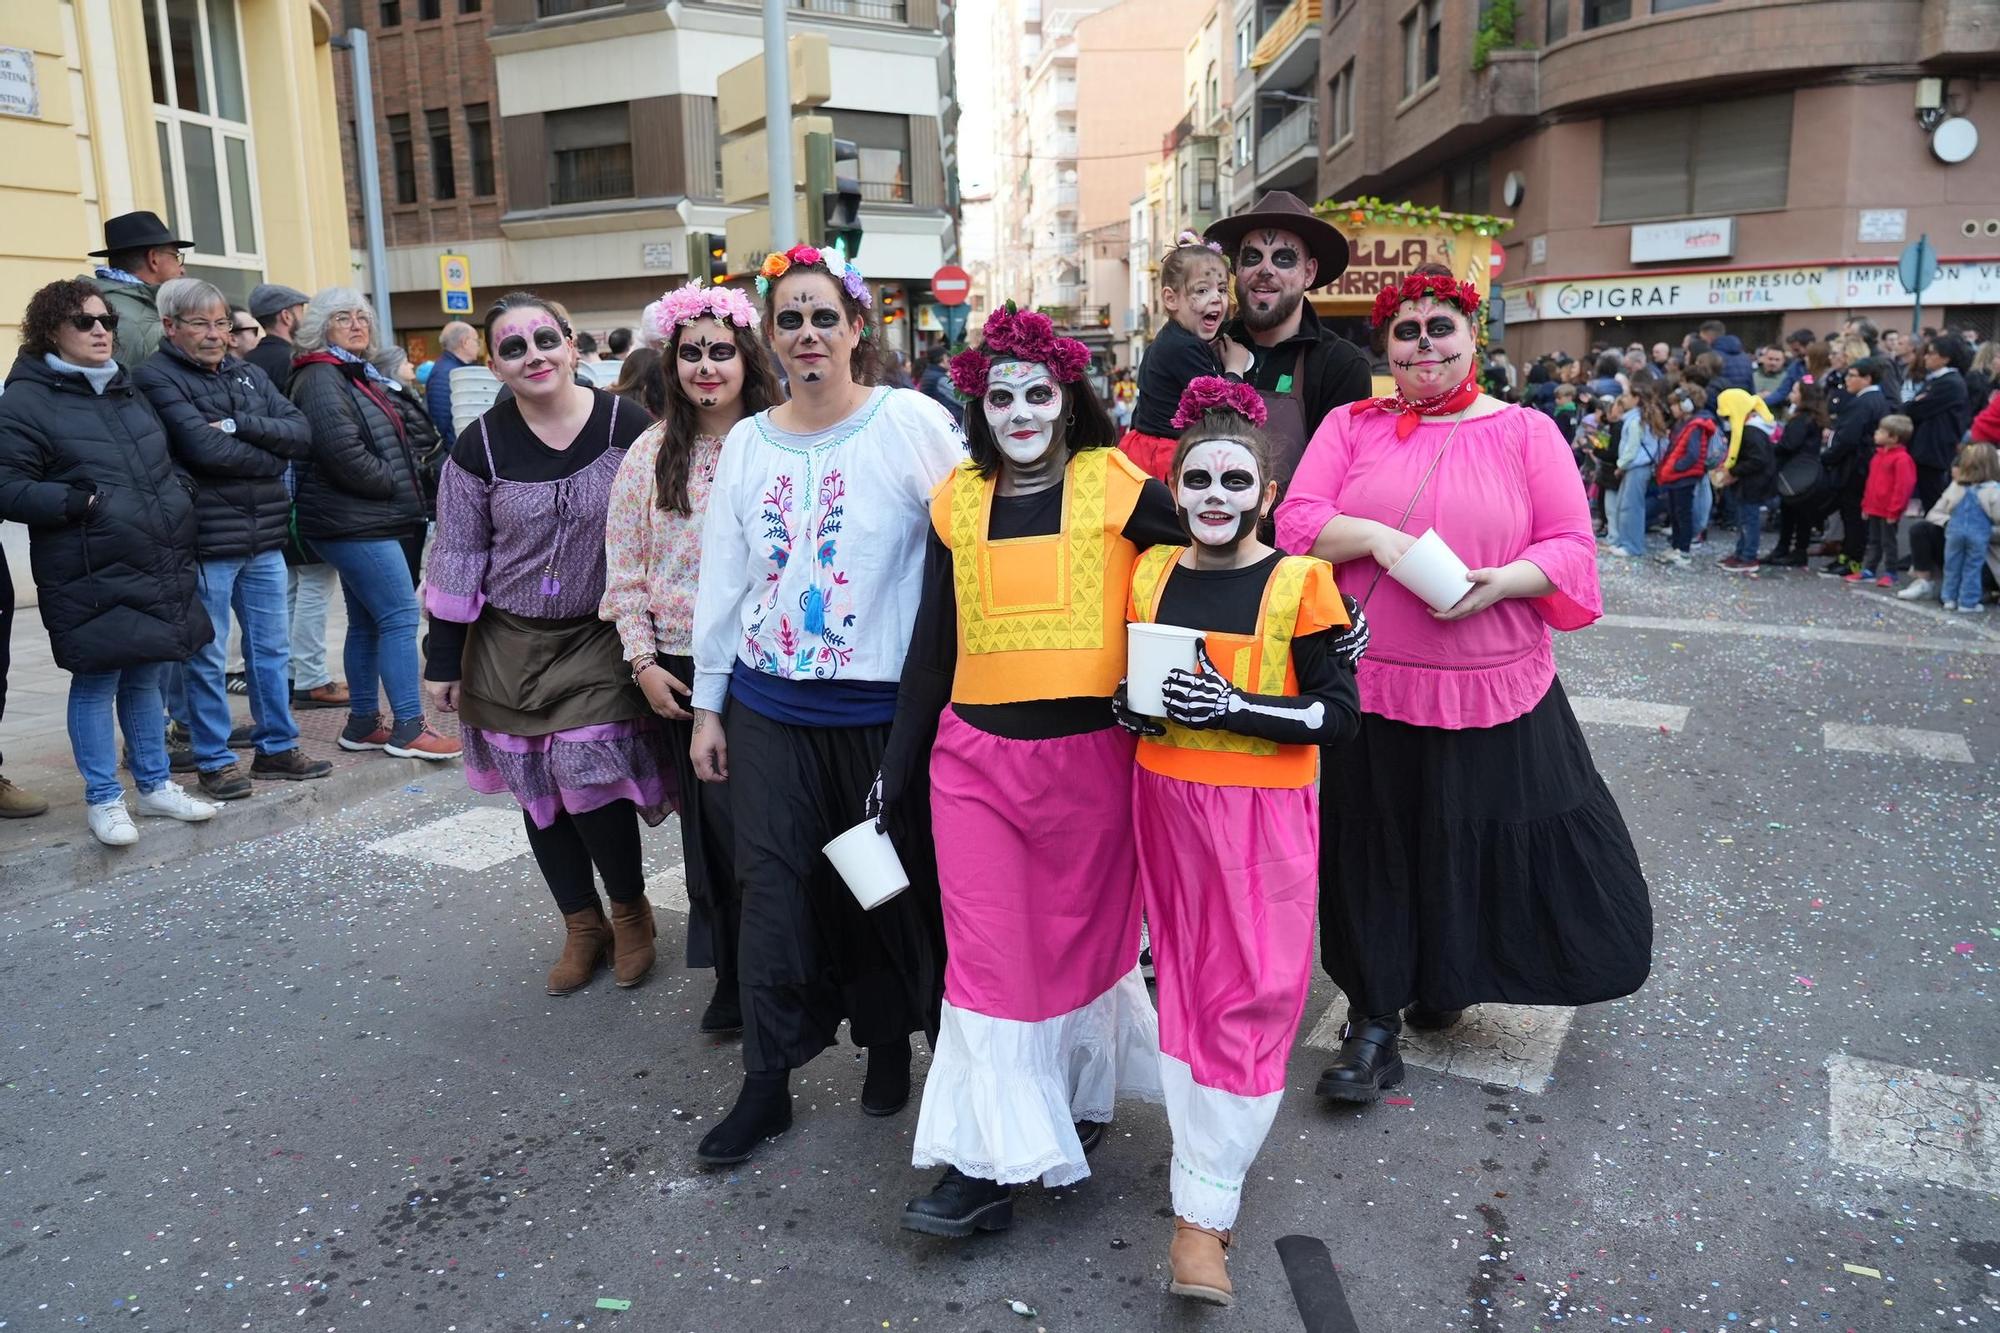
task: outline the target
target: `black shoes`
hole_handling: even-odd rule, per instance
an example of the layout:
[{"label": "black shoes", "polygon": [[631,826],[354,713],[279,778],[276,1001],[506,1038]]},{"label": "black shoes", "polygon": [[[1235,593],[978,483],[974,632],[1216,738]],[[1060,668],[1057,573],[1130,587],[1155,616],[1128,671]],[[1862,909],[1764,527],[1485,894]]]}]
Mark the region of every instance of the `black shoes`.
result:
[{"label": "black shoes", "polygon": [[906,1039],[900,1043],[869,1047],[867,1067],[861,1101],[862,1110],[868,1115],[878,1117],[892,1115],[904,1108],[910,1097],[910,1049]]},{"label": "black shoes", "polygon": [[1434,1009],[1421,1006],[1413,1006],[1404,1012],[1404,1023],[1409,1028],[1425,1031],[1439,1031],[1451,1028],[1461,1020],[1465,1012],[1464,1008],[1450,1009]]},{"label": "black shoes", "polygon": [[773,1074],[747,1074],[736,1103],[728,1115],[703,1137],[697,1149],[697,1157],[704,1164],[717,1166],[732,1165],[748,1160],[762,1141],[783,1134],[792,1126],[792,1102],[789,1090],[789,1070]]},{"label": "black shoes", "polygon": [[699,1021],[699,1031],[704,1034],[719,1035],[740,1032],[743,1026],[739,988],[735,978],[718,978],[714,993]]},{"label": "black shoes", "polygon": [[949,1166],[933,1191],[909,1202],[901,1215],[902,1228],[933,1236],[958,1238],[970,1236],[976,1231],[994,1232],[1007,1230],[1012,1224],[1012,1187],[965,1174]]},{"label": "black shoes", "polygon": [[286,751],[274,754],[257,753],[251,762],[251,777],[259,779],[307,780],[324,778],[332,772],[332,763],[327,760],[310,758],[300,749],[295,747]]},{"label": "black shoes", "polygon": [[1087,1155],[1092,1152],[1102,1143],[1106,1130],[1105,1122],[1083,1120],[1074,1122],[1074,1127],[1079,1139],[1083,1152]]},{"label": "black shoes", "polygon": [[1315,1089],[1316,1095],[1336,1101],[1370,1103],[1377,1101],[1384,1090],[1401,1083],[1405,1073],[1396,1042],[1401,1030],[1401,1021],[1393,1015],[1363,1019],[1358,1025],[1351,1020],[1343,1028],[1341,1049],[1335,1060],[1322,1074]]}]

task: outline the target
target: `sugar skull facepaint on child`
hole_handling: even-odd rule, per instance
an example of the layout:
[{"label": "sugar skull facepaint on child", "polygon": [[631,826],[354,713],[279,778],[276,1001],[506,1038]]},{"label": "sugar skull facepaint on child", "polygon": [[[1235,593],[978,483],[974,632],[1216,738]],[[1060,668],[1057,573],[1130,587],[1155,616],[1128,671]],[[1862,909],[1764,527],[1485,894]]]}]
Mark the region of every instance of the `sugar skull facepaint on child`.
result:
[{"label": "sugar skull facepaint on child", "polygon": [[1184,527],[1194,541],[1209,548],[1233,548],[1255,534],[1267,488],[1257,453],[1244,442],[1224,438],[1201,441],[1188,448],[1176,475],[1176,501]]}]

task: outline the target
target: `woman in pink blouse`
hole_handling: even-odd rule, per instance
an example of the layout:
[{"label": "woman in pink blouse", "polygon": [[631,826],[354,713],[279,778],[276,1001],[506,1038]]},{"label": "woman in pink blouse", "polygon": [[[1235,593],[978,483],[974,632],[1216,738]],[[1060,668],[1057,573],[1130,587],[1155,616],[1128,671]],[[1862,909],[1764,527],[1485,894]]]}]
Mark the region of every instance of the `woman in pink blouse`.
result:
[{"label": "woman in pink blouse", "polygon": [[740,1030],[742,1023],[736,964],[738,906],[734,884],[727,785],[698,782],[690,758],[693,718],[685,703],[692,679],[693,616],[704,516],[724,437],[741,418],[772,406],[779,398],[752,301],[740,291],[687,284],[647,308],[668,370],[665,417],[634,441],[613,481],[606,523],[606,584],[599,617],[615,623],[634,679],[665,726],[679,782],[679,815],[689,902],[687,965],[715,969],[716,989],[699,1022],[701,1032],[717,1034]]},{"label": "woman in pink blouse", "polygon": [[[1373,318],[1376,347],[1388,357],[1397,393],[1331,413],[1318,428],[1275,519],[1279,546],[1331,560],[1340,586],[1362,597],[1374,638],[1357,671],[1363,720],[1357,741],[1327,755],[1322,771],[1321,961],[1350,1000],[1342,1049],[1316,1090],[1335,1101],[1372,1101],[1404,1077],[1398,1046],[1406,1006],[1412,1028],[1446,1028],[1472,1003],[1580,1005],[1632,993],[1650,971],[1652,924],[1647,887],[1627,830],[1556,678],[1551,630],[1579,630],[1602,615],[1590,514],[1569,450],[1547,416],[1480,394],[1474,372],[1477,289],[1428,264],[1378,295]],[[1471,590],[1447,610],[1437,612],[1385,573],[1430,528],[1470,567]]]}]

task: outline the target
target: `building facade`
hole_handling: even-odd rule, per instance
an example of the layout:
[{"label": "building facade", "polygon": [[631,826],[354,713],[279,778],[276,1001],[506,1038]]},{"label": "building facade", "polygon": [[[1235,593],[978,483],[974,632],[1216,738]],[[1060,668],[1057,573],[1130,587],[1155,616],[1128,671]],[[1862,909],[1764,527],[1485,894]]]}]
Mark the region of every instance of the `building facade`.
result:
[{"label": "building facade", "polygon": [[331,19],[317,0],[9,0],[0,14],[0,155],[0,217],[0,355],[11,361],[20,317],[32,292],[51,281],[90,271],[106,218],[141,209],[156,212],[192,244],[185,256],[189,274],[212,280],[238,300],[267,279],[308,290],[350,280],[352,271],[335,109]]},{"label": "building facade", "polygon": [[1989,78],[2000,55],[2000,12],[1983,0],[1537,0],[1519,5],[1516,32],[1481,31],[1483,6],[1428,0],[1325,0],[1319,86],[1319,193],[1325,197],[1375,196],[1512,219],[1503,241],[1504,340],[1517,359],[1549,350],[1578,354],[1594,343],[1672,341],[1707,317],[1721,318],[1750,346],[1801,326],[1825,334],[1850,313],[1908,327],[1913,307],[1895,278],[1898,253],[1927,234],[1943,262],[1923,323],[1962,322],[2000,334],[2000,177],[1993,142],[1954,162],[1963,128],[1938,130],[1945,120],[1967,120],[1986,139],[2000,139],[2000,97]]},{"label": "building facade", "polygon": [[1225,213],[1248,208],[1258,196],[1272,189],[1287,190],[1312,203],[1317,186],[1321,23],[1325,0],[1234,0],[1231,54],[1235,85],[1230,108],[1230,139],[1224,155]]}]

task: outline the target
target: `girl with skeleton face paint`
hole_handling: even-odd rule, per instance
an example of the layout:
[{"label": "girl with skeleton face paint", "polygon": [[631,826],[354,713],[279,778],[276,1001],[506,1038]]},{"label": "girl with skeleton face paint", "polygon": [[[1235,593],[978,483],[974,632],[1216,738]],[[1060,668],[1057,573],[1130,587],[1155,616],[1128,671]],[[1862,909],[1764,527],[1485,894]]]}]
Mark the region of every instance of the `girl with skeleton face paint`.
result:
[{"label": "girl with skeleton face paint", "polygon": [[1278,1109],[1291,1042],[1309,990],[1317,871],[1317,784],[1321,746],[1337,745],[1354,732],[1358,709],[1353,660],[1364,642],[1324,561],[1282,555],[1258,541],[1255,524],[1272,502],[1260,396],[1241,383],[1205,378],[1190,384],[1175,423],[1185,428],[1173,469],[1179,512],[1193,545],[1150,550],[1141,558],[1133,579],[1129,618],[1206,631],[1196,671],[1171,671],[1164,684],[1165,720],[1136,717],[1118,696],[1119,721],[1141,735],[1133,800],[1139,876],[1157,972],[1160,1030],[1159,1065],[1172,1134],[1171,1197],[1177,1221],[1169,1255],[1174,1293],[1224,1305],[1234,1298],[1225,1258],[1246,1178]]}]

